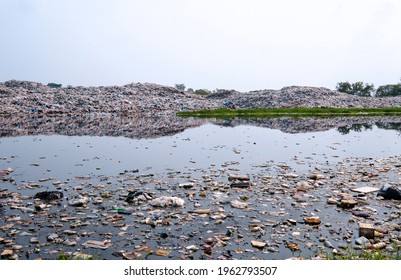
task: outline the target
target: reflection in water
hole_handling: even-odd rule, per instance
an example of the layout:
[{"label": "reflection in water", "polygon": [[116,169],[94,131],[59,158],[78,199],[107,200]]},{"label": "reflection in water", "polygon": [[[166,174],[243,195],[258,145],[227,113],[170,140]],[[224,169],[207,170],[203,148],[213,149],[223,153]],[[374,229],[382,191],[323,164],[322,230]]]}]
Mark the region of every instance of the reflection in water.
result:
[{"label": "reflection in water", "polygon": [[285,133],[289,133],[294,134],[301,133],[325,131],[335,129],[341,134],[347,134],[351,131],[360,132],[364,130],[371,130],[375,124],[379,128],[396,130],[400,131],[401,127],[401,118],[397,117],[353,117],[331,118],[294,118],[286,117],[284,118],[268,118],[264,119],[260,118],[247,118],[241,119],[237,118],[233,119],[210,119],[209,121],[217,125],[228,127],[234,127],[240,125],[247,125],[270,128],[279,130]]},{"label": "reflection in water", "polygon": [[352,131],[356,132],[360,132],[373,129],[373,125],[370,123],[367,123],[363,124],[354,124],[346,126],[338,127],[337,130],[339,133],[343,135],[348,134]]},{"label": "reflection in water", "polygon": [[[373,123],[366,123],[362,124],[353,124],[348,126],[344,126],[337,128],[337,131],[341,133],[343,135],[350,133],[352,131],[356,132],[360,132],[373,129]],[[374,125],[376,125],[379,129],[392,130],[398,131],[401,132],[401,122],[375,122]]]},{"label": "reflection in water", "polygon": [[377,127],[381,129],[392,130],[398,131],[401,132],[401,122],[395,123],[390,123],[392,122],[386,123],[385,123],[380,122],[376,123]]},{"label": "reflection in water", "polygon": [[282,118],[256,118],[212,119],[182,118],[176,116],[175,113],[159,113],[157,114],[140,114],[131,116],[95,115],[84,115],[55,117],[37,116],[18,116],[3,118],[0,119],[0,137],[31,135],[51,135],[55,134],[73,136],[121,136],[134,139],[152,138],[173,135],[183,131],[188,128],[197,127],[209,123],[225,127],[233,127],[242,125],[262,127],[279,130],[283,132],[292,134],[323,131],[335,129],[342,135],[348,134],[351,131],[360,132],[363,130],[371,130],[374,125],[382,129],[401,131],[401,118],[397,117],[354,117],[332,118],[292,118],[288,117]]},{"label": "reflection in water", "polygon": [[72,136],[120,136],[137,139],[148,138],[155,138],[161,136],[173,135],[183,131],[188,128],[200,126],[207,121],[199,119],[185,119],[177,117],[173,112],[169,114],[157,114],[124,116],[102,115],[86,115],[57,117],[35,116],[30,116],[3,118],[0,119],[0,137],[31,135],[50,135],[54,134]]}]

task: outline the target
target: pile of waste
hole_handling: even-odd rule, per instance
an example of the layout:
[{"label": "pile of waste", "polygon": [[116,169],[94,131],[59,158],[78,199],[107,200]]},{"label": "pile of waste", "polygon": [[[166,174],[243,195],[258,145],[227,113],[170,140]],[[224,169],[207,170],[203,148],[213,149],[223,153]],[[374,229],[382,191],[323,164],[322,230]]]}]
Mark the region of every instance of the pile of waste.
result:
[{"label": "pile of waste", "polygon": [[0,115],[32,114],[47,115],[62,115],[103,114],[114,114],[127,115],[166,111],[175,112],[191,110],[222,108],[258,108],[327,107],[348,108],[355,107],[360,108],[397,107],[401,106],[401,97],[395,97],[381,98],[356,96],[334,91],[326,88],[293,86],[283,88],[279,90],[262,90],[242,93],[234,90],[217,90],[205,96],[179,90],[173,87],[147,83],[133,83],[121,86],[104,86],[92,87],[72,86],[62,87],[51,84],[45,85],[35,82],[11,80],[0,84]]}]

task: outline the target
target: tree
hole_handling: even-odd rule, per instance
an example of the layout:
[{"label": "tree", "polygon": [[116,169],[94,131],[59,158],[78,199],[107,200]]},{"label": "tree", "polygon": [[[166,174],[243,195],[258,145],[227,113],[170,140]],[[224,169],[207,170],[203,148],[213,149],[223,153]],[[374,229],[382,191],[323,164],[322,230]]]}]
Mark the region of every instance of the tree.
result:
[{"label": "tree", "polygon": [[178,90],[183,91],[185,91],[185,87],[186,89],[185,84],[175,84],[175,88]]},{"label": "tree", "polygon": [[347,81],[345,82],[341,82],[337,83],[336,90],[340,92],[349,93],[350,93],[352,88],[351,84]]},{"label": "tree", "polygon": [[374,85],[361,82],[352,83],[352,84],[347,81],[345,82],[339,82],[336,87],[337,91],[359,96],[363,96],[367,97],[372,96],[375,90]]},{"label": "tree", "polygon": [[397,83],[399,84],[391,84],[387,85],[379,86],[376,92],[376,97],[386,97],[397,96],[401,96],[401,83]]}]

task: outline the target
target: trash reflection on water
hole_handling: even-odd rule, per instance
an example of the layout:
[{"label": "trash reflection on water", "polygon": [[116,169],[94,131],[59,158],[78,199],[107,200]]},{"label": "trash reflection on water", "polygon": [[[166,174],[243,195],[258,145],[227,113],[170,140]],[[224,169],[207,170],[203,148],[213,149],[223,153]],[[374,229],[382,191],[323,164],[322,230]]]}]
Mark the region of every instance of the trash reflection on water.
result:
[{"label": "trash reflection on water", "polygon": [[79,176],[114,175],[126,170],[138,169],[142,172],[165,173],[169,170],[182,170],[190,168],[199,169],[208,168],[212,165],[219,166],[232,162],[236,163],[235,168],[245,173],[251,173],[253,166],[264,165],[269,166],[269,162],[283,162],[296,170],[307,170],[316,165],[327,165],[340,161],[348,157],[377,157],[390,156],[401,152],[399,142],[400,136],[394,131],[375,128],[360,133],[354,132],[340,136],[335,129],[319,132],[289,134],[276,130],[250,126],[222,127],[209,124],[200,127],[189,129],[177,134],[153,139],[131,139],[123,137],[109,137],[83,136],[79,137],[54,135],[50,136],[41,135],[4,138],[0,139],[2,151],[0,156],[7,159],[0,162],[2,167],[8,168],[7,164],[9,160],[15,167],[15,173],[25,176],[31,180],[38,180],[44,177],[54,177],[63,180],[67,178]]}]

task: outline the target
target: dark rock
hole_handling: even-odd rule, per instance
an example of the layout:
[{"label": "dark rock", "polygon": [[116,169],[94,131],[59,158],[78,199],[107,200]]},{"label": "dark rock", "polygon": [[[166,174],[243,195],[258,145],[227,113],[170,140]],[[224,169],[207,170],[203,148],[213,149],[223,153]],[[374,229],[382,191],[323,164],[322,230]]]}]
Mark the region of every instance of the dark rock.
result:
[{"label": "dark rock", "polygon": [[128,215],[130,215],[134,212],[123,209],[118,209],[117,212],[119,214]]},{"label": "dark rock", "polygon": [[355,216],[359,217],[363,217],[366,218],[371,216],[370,213],[362,211],[354,211],[352,214]]},{"label": "dark rock", "polygon": [[377,194],[377,196],[380,196],[384,198],[385,199],[390,199],[401,200],[401,192],[399,189],[387,186],[385,186],[381,188]]},{"label": "dark rock", "polygon": [[231,187],[244,188],[250,187],[250,182],[242,181],[244,182],[235,182],[230,184]]},{"label": "dark rock", "polygon": [[39,199],[47,201],[55,200],[63,198],[63,193],[59,191],[45,191],[35,194],[34,199]]},{"label": "dark rock", "polygon": [[131,202],[136,199],[143,200],[152,200],[153,198],[154,197],[150,194],[145,192],[139,191],[135,191],[133,192],[129,192],[129,193],[126,199],[126,202]]}]

